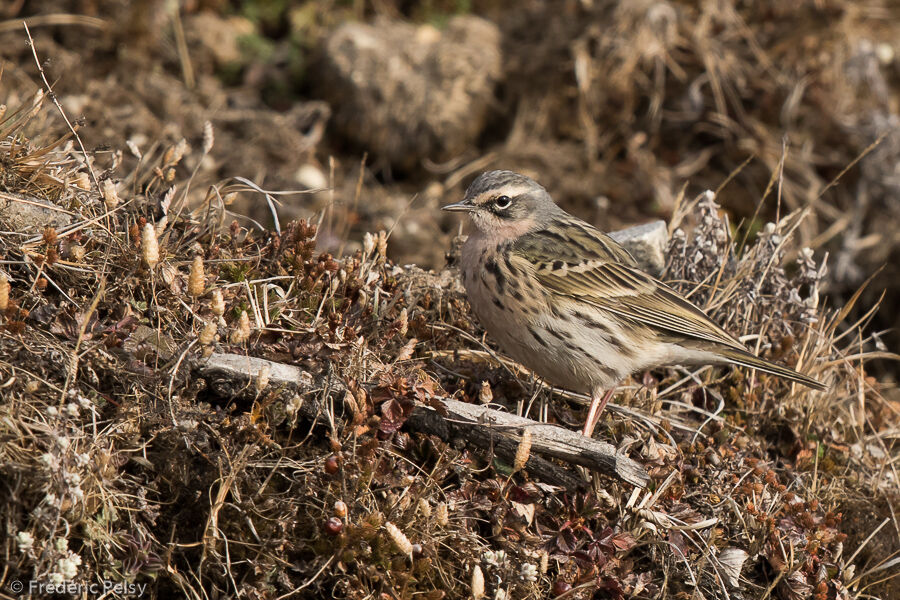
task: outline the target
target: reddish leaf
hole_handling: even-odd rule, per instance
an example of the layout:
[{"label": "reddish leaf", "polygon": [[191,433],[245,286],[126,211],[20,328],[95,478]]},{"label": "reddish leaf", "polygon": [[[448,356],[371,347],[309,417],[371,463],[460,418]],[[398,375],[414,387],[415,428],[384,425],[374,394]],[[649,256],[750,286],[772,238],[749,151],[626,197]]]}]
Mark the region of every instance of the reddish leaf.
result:
[{"label": "reddish leaf", "polygon": [[382,415],[382,419],[379,425],[379,430],[387,435],[400,429],[411,413],[414,407],[413,403],[406,399],[400,398],[392,398],[382,404],[381,409]]},{"label": "reddish leaf", "polygon": [[686,556],[687,551],[687,547],[683,535],[677,530],[669,530],[668,536],[668,540],[671,544],[677,548],[682,555]]},{"label": "reddish leaf", "polygon": [[622,532],[612,536],[610,542],[617,551],[625,551],[634,547],[637,542],[631,534],[626,532]]},{"label": "reddish leaf", "polygon": [[567,527],[559,531],[556,537],[556,547],[560,549],[562,552],[569,553],[573,552],[576,548],[577,540],[572,530]]}]

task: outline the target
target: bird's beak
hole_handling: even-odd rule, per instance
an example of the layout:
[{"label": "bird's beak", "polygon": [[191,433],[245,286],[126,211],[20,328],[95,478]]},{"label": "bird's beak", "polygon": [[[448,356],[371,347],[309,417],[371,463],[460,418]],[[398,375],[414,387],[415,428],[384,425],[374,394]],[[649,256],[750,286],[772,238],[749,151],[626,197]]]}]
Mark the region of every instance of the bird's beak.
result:
[{"label": "bird's beak", "polygon": [[467,200],[462,201],[457,203],[447,205],[442,207],[442,210],[446,211],[455,212],[469,212],[473,210],[474,206],[472,202]]}]

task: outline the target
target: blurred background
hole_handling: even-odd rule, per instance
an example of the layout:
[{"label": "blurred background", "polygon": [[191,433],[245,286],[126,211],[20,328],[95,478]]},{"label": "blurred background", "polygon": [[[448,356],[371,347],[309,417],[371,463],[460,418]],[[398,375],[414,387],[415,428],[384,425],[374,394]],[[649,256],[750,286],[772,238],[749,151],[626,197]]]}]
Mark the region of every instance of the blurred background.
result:
[{"label": "blurred background", "polygon": [[[216,142],[211,153],[191,152],[177,168],[196,173],[193,189],[199,204],[209,185],[239,175],[268,190],[329,190],[281,197],[280,221],[326,213],[319,246],[333,252],[358,249],[363,232],[389,229],[391,259],[441,268],[460,222],[437,208],[457,199],[475,174],[491,168],[512,168],[537,178],[566,209],[607,230],[670,216],[682,189],[690,197],[705,189],[717,190],[736,237],[750,236],[779,215],[808,206],[813,215],[802,223],[798,238],[820,256],[829,254],[828,303],[839,305],[881,267],[860,306],[864,312],[887,291],[872,329],[886,332],[874,342],[896,352],[900,280],[900,95],[900,4],[887,1],[803,0],[635,1],[319,0],[7,0],[0,5],[1,100],[11,106],[27,102],[42,84],[22,23],[28,22],[44,73],[89,150],[109,150],[112,166],[127,172],[144,154],[185,140],[192,148],[202,146],[204,122],[213,124]],[[260,194],[240,194],[230,208],[271,224],[269,209]]]}]

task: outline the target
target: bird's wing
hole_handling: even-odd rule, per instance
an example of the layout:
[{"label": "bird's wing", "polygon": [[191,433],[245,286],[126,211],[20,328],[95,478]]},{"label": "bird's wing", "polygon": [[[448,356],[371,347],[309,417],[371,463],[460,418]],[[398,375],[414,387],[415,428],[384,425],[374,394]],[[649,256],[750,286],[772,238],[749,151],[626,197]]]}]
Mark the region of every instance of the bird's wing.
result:
[{"label": "bird's wing", "polygon": [[596,306],[636,323],[690,339],[704,340],[744,350],[742,345],[701,311],[673,290],[641,270],[628,252],[610,237],[586,224],[568,222],[564,227],[552,227],[553,233],[544,230],[524,235],[510,248],[516,259],[530,265],[538,281],[547,291]]}]

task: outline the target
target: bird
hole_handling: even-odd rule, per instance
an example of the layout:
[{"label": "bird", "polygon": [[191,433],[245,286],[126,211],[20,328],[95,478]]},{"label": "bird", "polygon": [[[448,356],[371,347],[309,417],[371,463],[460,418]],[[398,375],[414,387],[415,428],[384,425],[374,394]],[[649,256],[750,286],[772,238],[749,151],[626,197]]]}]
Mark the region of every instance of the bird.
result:
[{"label": "bird", "polygon": [[822,383],[796,371],[756,356],[703,312],[670,287],[642,270],[629,252],[604,232],[559,208],[545,188],[527,176],[506,169],[483,172],[470,184],[462,201],[441,207],[446,211],[467,213],[474,227],[461,248],[460,269],[470,307],[486,331],[505,353],[556,387],[591,395],[591,403],[582,433],[589,438],[618,383],[631,374],[669,365],[733,364],[748,367],[820,390],[827,389]]}]

